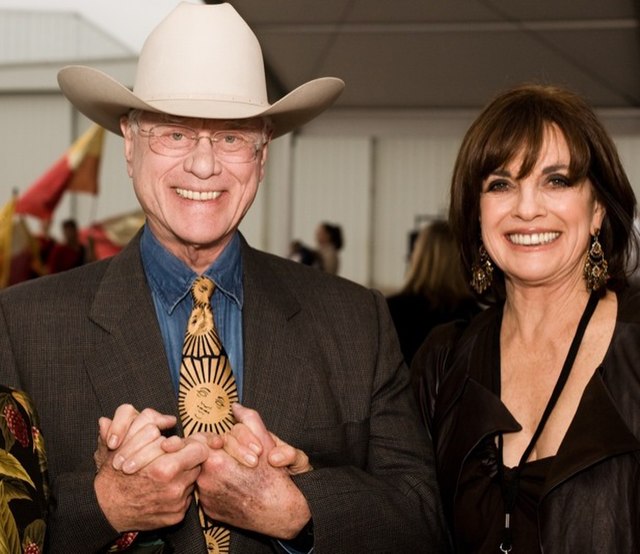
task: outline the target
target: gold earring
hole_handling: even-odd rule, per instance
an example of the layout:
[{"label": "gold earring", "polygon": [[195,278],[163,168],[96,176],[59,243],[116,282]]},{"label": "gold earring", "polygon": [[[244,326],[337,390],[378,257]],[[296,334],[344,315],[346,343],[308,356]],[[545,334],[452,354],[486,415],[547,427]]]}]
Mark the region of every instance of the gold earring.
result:
[{"label": "gold earring", "polygon": [[471,266],[471,271],[472,277],[470,283],[472,287],[478,294],[482,294],[487,289],[491,286],[493,278],[493,266],[484,245],[481,242],[479,249],[479,261]]},{"label": "gold earring", "polygon": [[587,258],[584,267],[583,275],[586,281],[587,290],[591,291],[595,291],[605,285],[609,278],[608,269],[608,264],[604,257],[603,249],[599,239],[599,228],[591,237],[591,244],[587,254]]}]

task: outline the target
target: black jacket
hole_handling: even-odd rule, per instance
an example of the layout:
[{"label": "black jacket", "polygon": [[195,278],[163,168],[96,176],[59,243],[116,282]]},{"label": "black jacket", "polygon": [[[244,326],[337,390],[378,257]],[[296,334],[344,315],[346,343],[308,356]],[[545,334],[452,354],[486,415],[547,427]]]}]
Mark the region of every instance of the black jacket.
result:
[{"label": "black jacket", "polygon": [[[541,553],[587,553],[640,552],[640,289],[628,288],[618,296],[618,312],[616,326],[608,352],[586,388],[575,416],[549,470],[538,507],[538,523]],[[420,392],[423,415],[433,435],[438,477],[447,519],[455,544],[459,545],[453,513],[460,470],[466,458],[481,440],[500,431],[516,431],[521,428],[497,396],[476,377],[487,370],[478,367],[478,360],[486,359],[487,350],[495,339],[497,308],[491,308],[474,319],[470,325],[449,324],[435,330],[414,358],[413,369],[421,372]]]}]

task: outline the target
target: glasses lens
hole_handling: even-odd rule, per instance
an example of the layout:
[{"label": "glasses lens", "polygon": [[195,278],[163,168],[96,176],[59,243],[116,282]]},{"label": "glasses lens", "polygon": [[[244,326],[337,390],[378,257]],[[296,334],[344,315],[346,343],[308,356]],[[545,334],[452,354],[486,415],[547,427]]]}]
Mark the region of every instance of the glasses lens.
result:
[{"label": "glasses lens", "polygon": [[212,138],[215,153],[220,159],[231,162],[240,163],[248,162],[254,160],[259,142],[259,135],[252,136],[251,134],[237,131],[222,131],[214,134]]},{"label": "glasses lens", "polygon": [[234,163],[246,163],[255,160],[257,152],[262,144],[261,135],[257,133],[237,131],[218,131],[211,136],[200,135],[192,128],[179,125],[157,125],[147,131],[140,129],[148,136],[150,149],[158,154],[171,157],[179,157],[187,154],[193,150],[201,138],[209,141],[213,149],[214,155],[222,161]]},{"label": "glasses lens", "polygon": [[170,156],[179,156],[187,153],[192,149],[195,144],[197,136],[194,130],[187,127],[175,125],[159,125],[152,128],[149,133],[149,143],[152,150],[158,154]]}]

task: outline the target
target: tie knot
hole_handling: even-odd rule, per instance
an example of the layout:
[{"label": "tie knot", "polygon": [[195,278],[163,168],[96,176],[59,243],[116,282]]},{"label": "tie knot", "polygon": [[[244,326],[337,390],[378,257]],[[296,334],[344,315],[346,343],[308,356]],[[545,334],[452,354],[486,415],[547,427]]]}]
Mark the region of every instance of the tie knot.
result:
[{"label": "tie knot", "polygon": [[198,305],[209,304],[215,288],[214,282],[210,279],[204,276],[199,276],[194,282],[191,288],[191,293],[195,304]]}]

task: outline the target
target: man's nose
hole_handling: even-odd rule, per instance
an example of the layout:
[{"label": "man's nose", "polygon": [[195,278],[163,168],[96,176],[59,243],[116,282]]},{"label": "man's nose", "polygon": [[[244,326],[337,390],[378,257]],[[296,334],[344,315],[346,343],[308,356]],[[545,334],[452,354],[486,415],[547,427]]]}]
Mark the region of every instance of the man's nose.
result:
[{"label": "man's nose", "polygon": [[217,156],[214,151],[212,137],[205,135],[197,137],[194,149],[189,154],[185,160],[185,170],[190,172],[202,179],[206,179],[212,175],[220,172],[221,166]]}]

